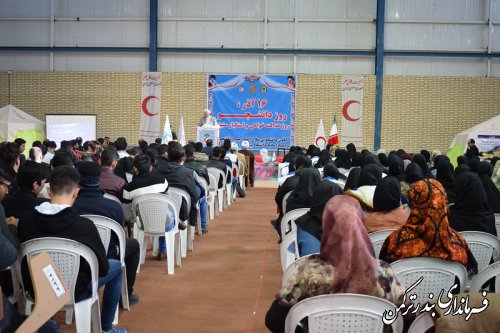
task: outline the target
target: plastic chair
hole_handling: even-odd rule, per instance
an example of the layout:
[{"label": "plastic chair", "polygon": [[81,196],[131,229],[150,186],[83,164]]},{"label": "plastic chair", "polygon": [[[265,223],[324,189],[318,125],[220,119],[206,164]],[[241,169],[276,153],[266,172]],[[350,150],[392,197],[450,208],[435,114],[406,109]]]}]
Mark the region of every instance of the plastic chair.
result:
[{"label": "plastic chair", "polygon": [[[209,174],[213,174],[217,181],[217,192],[218,204],[219,212],[222,212],[224,205],[224,197],[226,189],[227,174],[221,170],[218,169],[213,167],[207,167]],[[219,180],[222,179],[222,186],[220,189],[218,186]]]},{"label": "plastic chair", "polygon": [[[177,266],[181,266],[180,236],[178,226],[179,217],[175,201],[169,196],[165,194],[146,194],[137,197],[133,200],[132,205],[133,213],[136,218],[138,226],[137,232],[135,236],[139,242],[140,248],[140,262],[137,270],[138,274],[140,270],[140,265],[145,263],[146,249],[146,243],[145,236],[165,236],[167,251],[167,270],[168,274],[174,274],[174,259]],[[172,222],[169,217],[169,210],[174,211],[175,225],[170,231],[164,231]]]},{"label": "plastic chair", "polygon": [[308,208],[299,208],[286,213],[282,218],[280,227],[281,229],[281,234],[282,238],[291,230],[296,230],[296,226],[294,222],[296,219],[302,216],[311,210]]},{"label": "plastic chair", "polygon": [[[384,326],[382,318],[385,311],[395,311],[396,306],[390,302],[381,298],[366,295],[343,293],[345,294],[333,294],[311,297],[299,302],[291,308],[286,318],[285,327],[285,333],[294,333],[297,326],[305,317],[308,317],[308,323],[309,333],[329,333],[333,332],[340,333],[363,333],[374,332],[381,333]],[[393,333],[401,333],[403,328],[403,320],[401,316],[398,317],[391,326]]]},{"label": "plastic chair", "polygon": [[[488,233],[477,231],[464,231],[460,233],[464,238],[469,246],[472,253],[478,264],[478,271],[479,271],[485,268],[490,264],[492,260],[495,262],[498,260],[498,256],[500,249],[500,240],[496,237]],[[471,282],[470,278],[468,278],[467,287],[469,287]]]},{"label": "plastic chair", "polygon": [[[16,271],[23,290],[25,290],[22,278],[20,274],[21,270],[21,262],[24,257],[27,257],[28,262],[35,256],[43,252],[47,252],[59,269],[63,280],[68,284],[68,290],[70,293],[70,299],[64,308],[66,311],[66,322],[68,325],[72,323],[73,308],[75,313],[76,332],[80,333],[85,332],[90,332],[92,325],[93,333],[101,333],[101,323],[99,306],[98,287],[98,261],[93,251],[86,246],[78,242],[62,238],[48,237],[33,239],[21,244],[18,260],[16,262]],[[88,282],[91,284],[91,296],[88,298],[79,302],[75,302],[75,295],[74,293],[80,265],[81,257],[89,264],[92,279]],[[26,310],[31,309],[32,300],[27,300]]]},{"label": "plastic chair", "polygon": [[500,238],[500,213],[496,213],[495,215],[494,213],[495,219],[495,221],[497,233],[497,237]]},{"label": "plastic chair", "polygon": [[408,333],[423,333],[434,326],[434,322],[431,316],[428,312],[426,312],[416,317],[416,318],[413,322],[409,328]]},{"label": "plastic chair", "polygon": [[243,190],[246,190],[246,186],[245,177],[247,166],[246,168],[246,163],[241,160],[238,161],[239,165],[239,170],[238,177],[239,183]]},{"label": "plastic chair", "polygon": [[291,194],[292,192],[293,191],[288,191],[290,192],[287,192],[284,196],[282,200],[282,213],[283,215],[287,213],[287,209],[286,208],[287,204],[287,200]]},{"label": "plastic chair", "polygon": [[56,265],[47,253],[40,253],[28,261],[28,265],[35,295],[36,300],[33,311],[31,314],[16,331],[17,333],[31,332],[35,332],[63,307],[71,298],[69,290],[60,273]]},{"label": "plastic chair", "polygon": [[[297,232],[295,228],[289,232],[289,233],[282,237],[282,241],[280,245],[280,255],[281,261],[282,271],[285,272],[287,267],[297,259],[300,257],[297,240]],[[293,244],[295,250],[292,252],[289,251],[289,247]]]},{"label": "plastic chair", "polygon": [[460,284],[458,292],[463,292],[465,288],[465,284],[467,277],[467,270],[461,263],[426,257],[416,257],[404,259],[391,263],[391,267],[396,275],[404,284],[407,290],[409,288],[422,277],[422,281],[409,292],[408,295],[414,294],[418,297],[412,304],[424,304],[429,298],[429,293],[433,293],[435,300],[439,295],[440,291],[444,289],[444,295],[447,295],[448,291],[455,283],[455,276],[459,279]]},{"label": "plastic chair", "polygon": [[[204,190],[207,203],[207,212],[205,213],[208,213],[208,209],[209,185],[204,177],[199,176],[194,170],[193,173],[195,180],[203,189]],[[201,206],[198,212],[198,225],[199,229],[198,230],[198,234],[200,235],[202,234],[201,229],[201,214],[200,216],[201,210],[200,212]],[[206,216],[209,214],[205,214]]]},{"label": "plastic chair", "polygon": [[319,253],[314,253],[316,254],[312,254],[301,257],[290,263],[286,268],[283,274],[282,279],[282,286],[286,285],[285,284],[290,278],[300,265],[307,259],[311,256],[313,255],[317,255]]},{"label": "plastic chair", "polygon": [[[194,240],[195,234],[195,227],[190,225],[188,220],[182,222],[186,223],[187,228],[180,231],[181,247],[181,255],[183,258],[187,256],[187,250],[193,251]],[[180,211],[183,199],[185,201],[188,208],[188,214],[190,214],[191,206],[191,198],[189,194],[185,190],[170,186],[167,192],[168,195],[172,196],[178,206]],[[201,222],[198,218],[197,224],[201,234]]]},{"label": "plastic chair", "polygon": [[496,262],[479,271],[479,273],[472,278],[469,290],[469,292],[479,292],[482,290],[482,286],[493,277],[496,277],[495,282],[495,291],[496,293],[500,292],[500,262]]},{"label": "plastic chair", "polygon": [[104,193],[104,197],[108,199],[110,199],[118,203],[119,203],[122,208],[124,216],[124,220],[129,222],[127,223],[128,233],[130,237],[130,222],[132,219],[132,213],[131,209],[130,204],[125,204],[120,201],[117,197],[113,195],[108,193]]},{"label": "plastic chair", "polygon": [[126,273],[126,268],[124,259],[125,255],[126,237],[123,229],[121,225],[117,222],[107,217],[96,215],[81,215],[84,217],[88,218],[95,224],[100,236],[102,242],[106,251],[108,250],[111,238],[111,234],[114,233],[118,237],[119,245],[120,261],[122,269],[122,289],[121,293],[123,308],[130,310],[128,295],[128,291]]},{"label": "plastic chair", "polygon": [[209,219],[214,219],[215,215],[219,215],[218,207],[217,192],[217,185],[218,187],[217,179],[214,175],[214,174],[209,173],[209,177],[210,181],[209,186],[209,194],[207,198],[207,206],[209,211],[208,213]]},{"label": "plastic chair", "polygon": [[381,250],[381,248],[386,239],[392,232],[396,230],[397,229],[383,229],[385,230],[381,230],[370,233],[368,235],[374,247],[375,253],[375,258],[378,258]]}]

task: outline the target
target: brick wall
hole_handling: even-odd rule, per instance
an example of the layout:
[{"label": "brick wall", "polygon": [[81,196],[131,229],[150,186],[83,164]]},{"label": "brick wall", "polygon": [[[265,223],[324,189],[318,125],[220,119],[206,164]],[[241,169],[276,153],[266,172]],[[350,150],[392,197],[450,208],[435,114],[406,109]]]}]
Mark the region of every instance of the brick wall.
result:
[{"label": "brick wall", "polygon": [[[500,79],[444,77],[414,77],[386,76],[384,82],[382,132],[382,148],[388,150],[403,147],[408,150],[433,149],[446,150],[455,133],[495,116],[500,112]],[[109,135],[112,139],[123,135],[134,145],[138,136],[141,89],[140,85],[141,73],[124,73],[16,72],[11,75],[11,100],[14,105],[42,120],[47,113],[68,113],[97,114],[98,123],[97,132],[98,137]],[[341,75],[318,75],[302,74],[298,77],[297,110],[297,138],[299,144],[306,146],[313,142],[319,120],[323,118],[327,136],[334,116],[336,114],[340,133]],[[187,139],[195,136],[195,127],[206,104],[205,73],[164,73],[162,91],[162,118],[168,112],[173,129],[177,131],[181,114],[183,115]],[[375,75],[366,75],[365,80],[363,125],[364,147],[373,149],[375,86]],[[0,106],[7,105],[7,74],[3,71],[0,75]]]}]

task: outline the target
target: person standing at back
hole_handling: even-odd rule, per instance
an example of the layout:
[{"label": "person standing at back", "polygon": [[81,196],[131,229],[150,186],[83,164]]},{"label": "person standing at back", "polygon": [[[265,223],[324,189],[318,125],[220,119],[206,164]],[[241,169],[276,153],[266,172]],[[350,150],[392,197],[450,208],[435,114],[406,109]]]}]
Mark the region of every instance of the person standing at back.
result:
[{"label": "person standing at back", "polygon": [[465,155],[469,161],[472,157],[477,156],[479,156],[479,150],[477,146],[475,144],[475,140],[472,138],[471,138],[467,141],[467,145],[468,147],[465,154]]}]

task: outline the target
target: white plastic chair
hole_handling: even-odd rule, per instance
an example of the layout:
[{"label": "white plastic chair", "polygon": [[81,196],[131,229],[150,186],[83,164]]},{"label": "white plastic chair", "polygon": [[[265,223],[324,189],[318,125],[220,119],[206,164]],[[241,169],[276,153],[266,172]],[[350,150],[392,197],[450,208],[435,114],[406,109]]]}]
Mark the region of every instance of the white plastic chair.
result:
[{"label": "white plastic chair", "polygon": [[[180,230],[181,244],[181,255],[183,258],[187,256],[187,250],[193,251],[194,240],[195,234],[195,227],[190,225],[188,220],[183,221],[187,227],[185,230]],[[180,212],[183,198],[184,199],[188,208],[188,215],[190,214],[191,208],[191,198],[189,194],[185,190],[171,186],[168,190],[167,194],[171,195],[174,199],[179,208]],[[199,217],[197,221],[199,231],[201,232],[201,222]],[[199,206],[197,203],[197,207]]]},{"label": "white plastic chair", "polygon": [[[133,201],[132,204],[133,213],[136,218],[136,223],[139,227],[135,236],[138,239],[140,247],[140,262],[137,271],[139,273],[141,264],[145,263],[146,249],[146,243],[145,236],[165,236],[167,251],[167,270],[168,274],[174,274],[174,259],[177,266],[181,266],[180,236],[178,226],[179,218],[175,201],[169,196],[165,194],[147,194],[136,197]],[[169,210],[173,211],[175,218],[175,226],[169,231],[164,231],[172,222],[169,217]]]},{"label": "white plastic chair", "polygon": [[496,293],[500,292],[500,262],[496,262],[483,269],[476,275],[472,278],[469,290],[469,292],[480,292],[484,284],[489,280],[494,277],[496,277],[495,282],[495,291]]},{"label": "white plastic chair", "polygon": [[238,162],[238,167],[239,171],[238,176],[239,183],[242,189],[245,190],[246,190],[245,178],[246,168],[246,164],[244,161],[240,160]]},{"label": "white plastic chair", "polygon": [[[235,202],[236,196],[234,195],[234,191],[237,189],[233,189],[233,186],[231,181],[230,183],[226,184],[227,190],[226,194],[227,196],[227,202],[228,206]],[[238,169],[235,163],[232,163],[232,166],[230,171],[231,173],[231,179],[235,178],[238,179]]]},{"label": "white plastic chair", "polygon": [[[207,202],[207,212],[205,213],[208,213],[208,203],[209,189],[209,185],[204,177],[199,176],[195,171],[193,171],[194,177],[196,181],[203,189],[205,193],[205,197]],[[200,216],[201,210],[201,206],[199,210],[198,208],[198,234],[200,235],[202,234],[201,229],[201,214]],[[205,214],[206,216],[209,214]],[[207,221],[208,223],[208,218]]]},{"label": "white plastic chair", "polygon": [[428,312],[426,312],[422,314],[416,317],[416,318],[413,322],[409,328],[408,333],[423,333],[434,326],[434,322],[431,316]]},{"label": "white plastic chair", "polygon": [[[207,167],[209,174],[213,174],[215,177],[217,181],[217,193],[218,205],[219,213],[222,212],[224,205],[224,199],[226,188],[227,174],[221,170],[218,169],[214,167]],[[222,187],[220,188],[218,187],[219,181],[222,177]]]},{"label": "white plastic chair", "polygon": [[[98,287],[98,261],[93,251],[86,246],[78,242],[68,239],[51,237],[33,239],[21,244],[18,259],[15,264],[17,275],[23,289],[25,291],[21,273],[21,261],[25,256],[29,260],[36,255],[43,252],[48,253],[57,266],[63,279],[66,283],[71,294],[70,302],[63,308],[67,311],[65,321],[69,326],[72,322],[73,308],[75,313],[75,318],[76,332],[81,333],[87,333],[91,331],[91,326],[94,333],[101,333],[101,323],[99,306]],[[87,262],[90,268],[91,278],[89,282],[91,285],[91,297],[75,303],[75,288],[79,270],[81,257]],[[26,304],[26,310],[31,310],[30,300]]]},{"label": "white plastic chair", "polygon": [[107,217],[96,215],[82,215],[82,216],[91,220],[95,224],[100,236],[102,242],[106,251],[108,251],[112,233],[113,233],[117,236],[119,243],[120,262],[122,269],[122,289],[121,293],[123,308],[130,310],[128,295],[128,290],[126,274],[125,258],[125,254],[126,238],[124,230],[120,224],[114,220]]},{"label": "white plastic chair", "polygon": [[370,233],[368,235],[374,247],[375,253],[375,258],[379,258],[379,253],[380,255],[381,248],[386,239],[395,229],[383,229],[385,230],[381,230]]},{"label": "white plastic chair", "polygon": [[437,299],[441,290],[444,290],[444,295],[446,295],[450,289],[455,283],[455,277],[459,278],[460,286],[455,290],[459,292],[463,292],[465,288],[465,284],[467,277],[467,270],[461,263],[426,257],[416,257],[404,259],[391,263],[391,267],[396,275],[404,284],[407,289],[411,287],[416,281],[423,277],[422,281],[410,291],[408,295],[414,294],[418,297],[412,302],[415,304],[419,303],[424,304],[429,298],[429,294],[433,293],[433,299]]},{"label": "white plastic chair", "polygon": [[291,230],[296,230],[295,220],[307,213],[311,209],[307,208],[299,208],[286,213],[282,218],[280,227],[281,229],[281,234],[282,238]]},{"label": "white plastic chair", "polygon": [[[297,233],[296,229],[289,231],[285,236],[282,237],[282,241],[280,245],[280,255],[281,261],[282,271],[285,272],[287,267],[297,259],[300,257],[297,240]],[[287,249],[293,244],[294,251],[292,253]]]},{"label": "white plastic chair", "polygon": [[119,203],[122,208],[124,216],[124,220],[127,221],[131,221],[132,219],[132,212],[130,204],[122,203],[117,197],[113,195],[108,193],[104,193],[104,197],[108,199],[110,199],[116,202],[117,203]]},{"label": "white plastic chair", "polygon": [[[291,308],[286,318],[285,327],[285,333],[294,333],[297,326],[305,317],[308,317],[308,323],[309,333],[350,333],[354,332],[359,333],[382,333],[384,326],[382,318],[385,311],[395,311],[396,306],[390,302],[381,298],[366,295],[345,293],[343,294],[333,294],[311,297],[299,302]],[[403,320],[401,316],[398,317],[391,326],[393,333],[401,333],[403,328]]]},{"label": "white plastic chair", "polygon": [[316,254],[312,254],[301,257],[290,263],[286,268],[283,274],[282,279],[282,286],[286,285],[285,284],[302,263],[311,256],[313,255],[317,255],[319,253],[314,253]]},{"label": "white plastic chair", "polygon": [[209,215],[209,219],[214,219],[215,215],[219,215],[218,207],[217,192],[217,188],[218,184],[217,179],[214,175],[214,174],[209,173],[209,177],[210,181],[209,186],[209,194],[207,198],[207,205],[209,212],[208,217]]},{"label": "white plastic chair", "polygon": [[[472,253],[477,262],[479,271],[485,268],[489,265],[491,261],[496,262],[498,259],[498,255],[500,252],[500,239],[488,233],[477,231],[464,231],[460,233],[464,238],[469,246]],[[469,287],[471,282],[470,276],[467,281],[467,287]]]},{"label": "white plastic chair", "polygon": [[286,208],[287,204],[287,200],[291,194],[292,192],[293,191],[288,191],[290,192],[287,192],[284,196],[282,200],[282,213],[283,215],[287,213],[287,209]]},{"label": "white plastic chair", "polygon": [[495,221],[497,233],[497,237],[500,238],[500,213],[496,213],[495,215],[494,213],[495,219]]}]

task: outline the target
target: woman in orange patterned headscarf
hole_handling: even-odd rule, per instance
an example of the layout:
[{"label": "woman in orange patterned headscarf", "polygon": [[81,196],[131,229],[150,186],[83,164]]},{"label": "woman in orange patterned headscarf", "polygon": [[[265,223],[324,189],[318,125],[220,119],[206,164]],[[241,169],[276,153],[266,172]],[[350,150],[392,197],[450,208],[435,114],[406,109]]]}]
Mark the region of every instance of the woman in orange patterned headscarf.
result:
[{"label": "woman in orange patterned headscarf", "polygon": [[444,189],[440,183],[433,179],[424,179],[412,184],[409,193],[409,199],[411,207],[411,212],[406,224],[394,232],[385,240],[380,253],[380,259],[389,262],[393,262],[400,259],[416,257],[430,257],[459,262],[471,270],[477,270],[477,263],[472,255],[466,242],[460,234],[449,226],[448,219],[448,203]]}]

